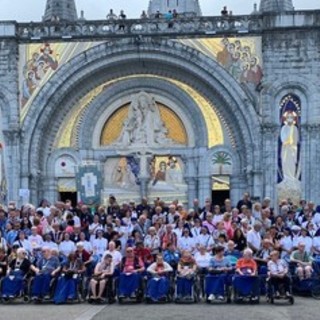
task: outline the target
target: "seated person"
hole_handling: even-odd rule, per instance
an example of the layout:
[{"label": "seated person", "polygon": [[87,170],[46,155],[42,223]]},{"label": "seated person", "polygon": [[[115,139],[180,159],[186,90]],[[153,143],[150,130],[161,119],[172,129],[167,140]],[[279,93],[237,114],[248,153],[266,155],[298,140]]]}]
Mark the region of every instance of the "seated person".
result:
[{"label": "seated person", "polygon": [[253,258],[253,251],[248,248],[244,250],[243,257],[238,260],[236,266],[236,276],[234,277],[233,284],[236,291],[240,294],[240,299],[242,295],[243,296],[251,296],[253,300],[258,300],[259,290],[259,279],[257,276],[257,264]]},{"label": "seated person", "polygon": [[[225,290],[225,286],[227,282],[227,278],[228,272],[232,271],[232,267],[229,259],[224,256],[224,247],[219,246],[214,249],[215,255],[211,258],[209,268],[208,267],[209,274],[206,278],[206,294],[210,302],[216,298],[219,300],[224,300]],[[218,275],[218,277],[215,276]]]},{"label": "seated person", "polygon": [[104,257],[106,254],[110,254],[113,258],[114,267],[116,268],[120,268],[120,264],[122,260],[122,256],[121,252],[116,249],[116,243],[114,241],[110,241],[108,245],[108,251],[107,249],[104,253]]},{"label": "seated person", "polygon": [[[96,265],[94,272],[93,277],[90,282],[90,287],[92,295],[90,298],[93,300],[99,300],[104,301],[103,294],[106,287],[106,284],[108,284],[110,290],[108,290],[109,296],[109,301],[114,301],[114,297],[112,296],[111,298],[111,290],[110,286],[112,285],[112,280],[111,278],[114,273],[114,267],[113,258],[111,254],[105,254],[101,262]],[[97,292],[98,287],[99,285],[99,291],[97,295]]]},{"label": "seated person", "polygon": [[77,243],[76,244],[75,258],[81,261],[84,265],[86,271],[85,272],[87,276],[91,276],[93,272],[94,265],[93,264],[93,259],[91,255],[85,248],[84,242],[81,241]]},{"label": "seated person", "polygon": [[167,246],[166,250],[164,252],[163,257],[164,261],[168,263],[173,269],[175,272],[177,269],[177,267],[180,259],[180,255],[178,251],[176,250],[175,249],[175,245],[172,243],[168,243]]},{"label": "seated person", "polygon": [[286,296],[290,296],[290,279],[288,276],[288,267],[285,261],[279,258],[280,254],[278,251],[272,251],[270,254],[270,258],[271,258],[268,262],[268,269],[269,281],[271,285],[275,288],[276,297],[280,297],[280,289],[279,291],[280,286],[283,286]]},{"label": "seated person", "polygon": [[256,254],[254,258],[258,265],[258,268],[259,274],[266,274],[267,272],[267,266],[270,256],[270,254],[273,250],[273,248],[271,240],[267,239],[264,239],[262,242],[262,247]]},{"label": "seated person", "polygon": [[54,299],[54,303],[58,304],[63,303],[77,299],[77,289],[79,282],[79,276],[85,273],[86,268],[83,261],[76,256],[75,253],[69,253],[68,259],[66,263],[62,269],[62,273],[58,281],[57,285],[55,289]]},{"label": "seated person", "polygon": [[127,297],[136,298],[136,292],[139,288],[141,283],[142,276],[141,275],[145,270],[144,264],[141,258],[140,258],[134,254],[133,248],[129,247],[126,250],[126,256],[122,260],[121,268],[121,272],[119,280],[119,297],[122,298]]},{"label": "seated person", "polygon": [[229,260],[231,264],[234,268],[238,260],[241,256],[241,254],[239,250],[235,249],[235,245],[234,241],[230,240],[229,240],[227,244],[227,248],[224,253],[224,254]]},{"label": "seated person", "polygon": [[185,250],[182,254],[181,258],[178,264],[177,273],[178,271],[177,286],[177,298],[179,299],[183,298],[188,299],[192,299],[192,290],[194,282],[194,278],[196,274],[197,269],[197,265],[194,259],[189,251]]},{"label": "seated person", "polygon": [[32,285],[31,292],[33,300],[38,300],[42,298],[46,299],[50,299],[50,287],[51,279],[59,274],[60,268],[60,263],[58,257],[52,256],[50,248],[44,247],[42,250],[42,256],[36,263],[36,265],[31,265],[31,270],[35,273],[35,277]]},{"label": "seated person", "polygon": [[17,256],[10,264],[7,272],[7,276],[3,279],[1,289],[1,294],[3,298],[12,298],[18,296],[22,292],[23,286],[24,277],[26,276],[30,269],[31,264],[27,257],[27,251],[23,248],[19,248],[17,251]]},{"label": "seated person", "polygon": [[311,278],[313,270],[312,265],[313,260],[311,254],[307,253],[305,249],[305,243],[299,241],[298,245],[298,249],[292,252],[291,256],[290,257],[290,262],[295,263],[297,267],[296,268],[296,272],[300,280]]},{"label": "seated person", "polygon": [[145,266],[149,266],[154,260],[150,249],[145,247],[143,241],[137,241],[136,243],[136,247],[134,250],[134,255],[136,256],[143,261],[144,265]]},{"label": "seated person", "polygon": [[201,274],[206,274],[210,263],[211,257],[210,253],[208,252],[207,251],[206,247],[202,245],[199,246],[199,251],[195,254],[194,258],[196,262],[198,269],[198,270],[200,273]]},{"label": "seated person", "polygon": [[165,300],[169,290],[170,284],[168,274],[174,270],[168,263],[164,261],[162,254],[158,254],[156,257],[156,261],[149,266],[147,270],[153,277],[149,280],[147,286],[147,296],[151,298],[153,302],[154,301],[161,301]]}]

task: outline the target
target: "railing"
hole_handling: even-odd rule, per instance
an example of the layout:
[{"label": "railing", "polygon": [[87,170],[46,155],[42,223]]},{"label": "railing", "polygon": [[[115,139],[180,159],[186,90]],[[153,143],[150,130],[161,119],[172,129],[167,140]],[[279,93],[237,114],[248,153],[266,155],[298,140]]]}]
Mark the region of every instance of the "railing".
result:
[{"label": "railing", "polygon": [[[216,37],[236,35],[258,34],[262,34],[263,31],[282,28],[301,28],[320,27],[320,11],[296,11],[282,14],[252,15],[208,17],[182,17],[168,21],[164,19],[146,19],[110,20],[97,20],[93,21],[81,20],[74,22],[32,22],[28,23],[6,22],[0,22],[0,38],[13,37],[23,43],[31,42],[56,41],[71,41],[82,40],[80,41],[105,40],[115,38],[135,37],[140,36],[163,37],[177,38],[208,37]],[[15,34],[1,32],[3,26],[12,31],[12,26],[15,26]]]}]

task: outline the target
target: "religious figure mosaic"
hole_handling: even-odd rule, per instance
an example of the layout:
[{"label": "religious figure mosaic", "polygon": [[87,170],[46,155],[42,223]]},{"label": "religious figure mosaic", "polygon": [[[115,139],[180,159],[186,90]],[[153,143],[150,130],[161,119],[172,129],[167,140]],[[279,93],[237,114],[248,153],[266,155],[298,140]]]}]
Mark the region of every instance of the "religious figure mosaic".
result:
[{"label": "religious figure mosaic", "polygon": [[168,130],[161,118],[159,108],[154,98],[145,92],[139,92],[133,99],[129,107],[128,117],[124,122],[120,136],[114,144],[116,146],[121,148],[132,147],[141,147],[145,146],[152,147],[159,147],[177,144],[172,139],[168,137]]},{"label": "religious figure mosaic", "polygon": [[299,202],[301,195],[301,163],[300,158],[301,136],[300,131],[301,125],[301,103],[298,97],[290,94],[284,97],[279,106],[281,127],[279,138],[278,159],[278,186],[279,200],[286,198],[289,198],[296,203]]}]

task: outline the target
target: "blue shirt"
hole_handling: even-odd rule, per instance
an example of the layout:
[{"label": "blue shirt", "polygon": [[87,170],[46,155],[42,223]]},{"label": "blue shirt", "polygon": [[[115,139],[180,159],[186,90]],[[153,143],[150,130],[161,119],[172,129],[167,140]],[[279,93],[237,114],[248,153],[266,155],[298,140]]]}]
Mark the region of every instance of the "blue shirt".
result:
[{"label": "blue shirt", "polygon": [[170,264],[173,262],[174,263],[178,263],[180,259],[179,253],[175,252],[172,252],[168,250],[165,250],[164,253],[163,257],[164,261]]},{"label": "blue shirt", "polygon": [[230,261],[227,257],[223,257],[223,259],[221,260],[217,260],[214,256],[210,261],[209,267],[215,269],[223,268],[227,267],[231,267]]},{"label": "blue shirt", "polygon": [[51,257],[48,259],[43,258],[45,257],[41,257],[37,263],[37,267],[40,269],[41,273],[46,274],[50,274],[61,265],[58,258],[56,257]]}]

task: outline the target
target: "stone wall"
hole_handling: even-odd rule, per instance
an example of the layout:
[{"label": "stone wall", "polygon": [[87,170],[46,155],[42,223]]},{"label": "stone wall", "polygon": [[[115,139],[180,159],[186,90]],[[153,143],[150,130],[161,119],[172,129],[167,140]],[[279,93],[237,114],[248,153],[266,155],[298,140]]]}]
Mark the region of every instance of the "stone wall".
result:
[{"label": "stone wall", "polygon": [[5,163],[5,169],[7,180],[7,199],[17,201],[20,178],[20,140],[21,134],[19,125],[20,121],[19,122],[18,81],[18,43],[14,40],[9,39],[0,41],[0,96],[1,118],[1,129],[3,130]]},{"label": "stone wall", "polygon": [[[277,150],[278,138],[280,130],[279,113],[279,104],[283,96],[290,93],[297,95],[301,99],[302,143],[301,152],[302,174],[302,197],[316,202],[320,202],[320,193],[317,187],[320,176],[320,172],[318,164],[320,143],[319,139],[320,109],[319,101],[320,101],[319,83],[320,73],[320,31],[314,29],[306,30],[300,30],[299,29],[284,32],[275,30],[268,32],[263,35],[263,55],[264,71],[263,88],[261,98],[262,113],[264,136],[264,184],[271,186],[272,179],[276,179],[277,173]],[[266,193],[274,192],[270,196],[277,198],[274,189],[270,188]]]}]

